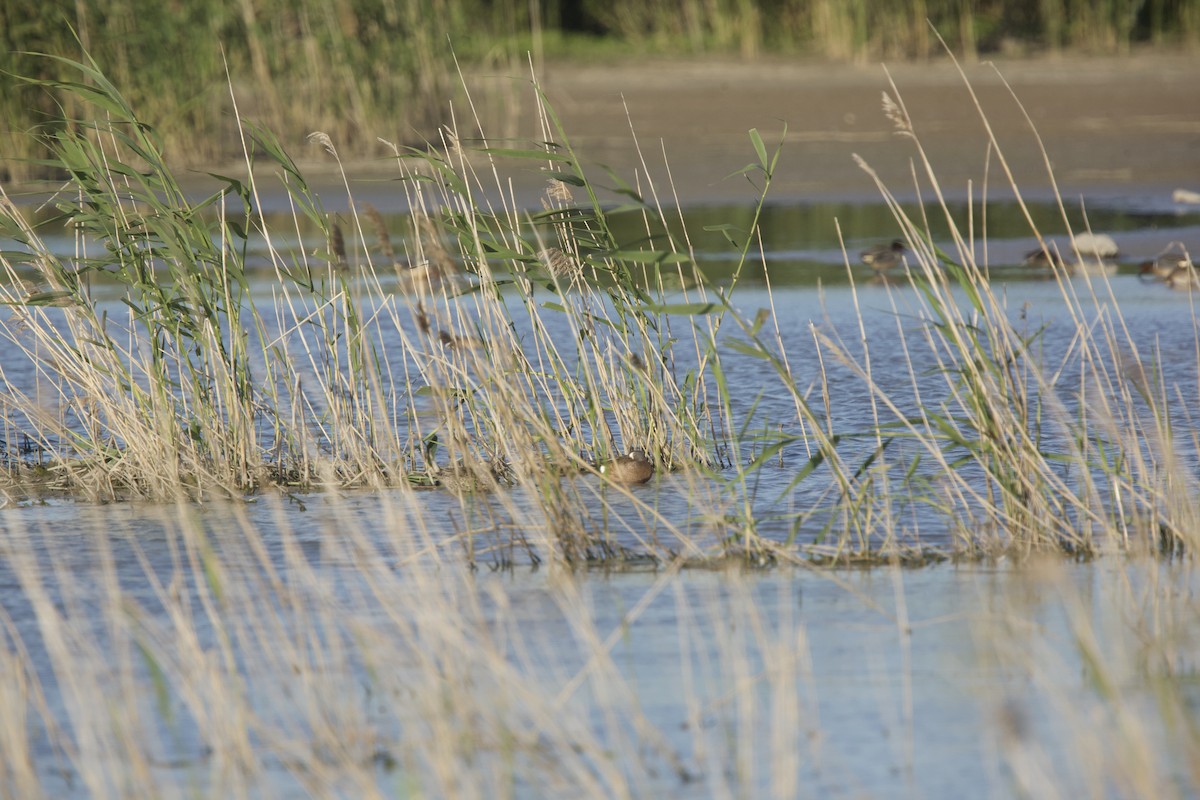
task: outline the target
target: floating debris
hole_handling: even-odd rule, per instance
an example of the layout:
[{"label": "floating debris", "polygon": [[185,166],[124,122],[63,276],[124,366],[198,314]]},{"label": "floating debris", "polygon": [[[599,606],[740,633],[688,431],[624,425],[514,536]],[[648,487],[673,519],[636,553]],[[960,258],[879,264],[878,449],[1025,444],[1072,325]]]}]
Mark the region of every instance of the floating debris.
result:
[{"label": "floating debris", "polygon": [[1108,234],[1081,233],[1073,238],[1074,249],[1081,257],[1092,256],[1103,258],[1116,258],[1120,252],[1116,242]]},{"label": "floating debris", "polygon": [[1200,192],[1179,188],[1174,191],[1172,195],[1173,202],[1183,204],[1200,204]]}]

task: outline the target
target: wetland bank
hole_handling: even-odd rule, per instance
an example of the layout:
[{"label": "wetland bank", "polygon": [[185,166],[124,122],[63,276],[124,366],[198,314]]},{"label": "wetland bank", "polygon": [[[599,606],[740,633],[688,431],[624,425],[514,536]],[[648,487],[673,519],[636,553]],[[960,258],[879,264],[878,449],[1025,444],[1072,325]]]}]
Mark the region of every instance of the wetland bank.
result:
[{"label": "wetland bank", "polygon": [[[904,90],[877,76],[887,142],[916,165],[904,183],[873,187],[882,202],[773,203],[775,182],[794,155],[782,131],[744,133],[735,191],[755,190],[750,204],[682,210],[658,163],[611,174],[596,166],[542,94],[529,90],[540,131],[520,142],[483,140],[462,120],[431,148],[397,149],[387,182],[308,183],[289,146],[248,122],[240,130],[255,165],[199,199],[161,159],[155,137],[101,75],[83,68],[81,92],[106,112],[54,144],[71,183],[41,212],[6,204],[3,367],[7,495],[0,555],[2,784],[11,795],[234,795],[625,796],[978,794],[1188,796],[1195,790],[1195,510],[1197,351],[1193,295],[1141,277],[1136,264],[1176,241],[1195,248],[1200,219],[1152,184],[1090,186],[1086,205],[1037,190],[1018,197],[1038,141],[977,143],[973,182],[943,183]],[[1082,265],[1069,236],[1089,229],[1112,234],[1125,252],[1110,271],[1033,270],[1019,263],[1040,241]],[[657,474],[645,485],[614,484],[592,467],[636,447],[653,456]],[[858,250],[899,237],[908,243],[907,270],[879,282],[857,260]],[[476,477],[467,491],[437,485],[459,462]],[[338,177],[338,141],[315,137]]]}]

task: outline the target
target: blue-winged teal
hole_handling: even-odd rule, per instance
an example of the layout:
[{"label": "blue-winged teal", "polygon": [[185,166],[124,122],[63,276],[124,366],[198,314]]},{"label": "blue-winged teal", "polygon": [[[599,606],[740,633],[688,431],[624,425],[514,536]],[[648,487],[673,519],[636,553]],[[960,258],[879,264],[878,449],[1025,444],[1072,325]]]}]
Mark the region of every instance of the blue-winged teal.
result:
[{"label": "blue-winged teal", "polygon": [[1047,269],[1053,267],[1057,267],[1061,268],[1068,265],[1067,264],[1057,250],[1051,249],[1049,245],[1044,248],[1038,248],[1025,253],[1021,266]]},{"label": "blue-winged teal", "polygon": [[644,451],[637,449],[630,451],[627,455],[623,455],[608,463],[601,465],[600,472],[616,482],[630,484],[639,484],[647,482],[653,475],[655,470],[654,464],[647,457]]},{"label": "blue-winged teal", "polygon": [[1162,279],[1170,288],[1180,290],[1195,290],[1200,289],[1200,276],[1190,261],[1184,259],[1169,275]]},{"label": "blue-winged teal", "polygon": [[1139,266],[1139,277],[1144,279],[1148,277],[1161,281],[1167,281],[1178,270],[1187,270],[1192,265],[1186,255],[1172,252],[1167,252],[1153,259],[1142,262]]},{"label": "blue-winged teal", "polygon": [[893,269],[901,264],[907,248],[903,240],[895,239],[890,244],[876,246],[860,252],[860,260],[877,272],[883,272]]}]

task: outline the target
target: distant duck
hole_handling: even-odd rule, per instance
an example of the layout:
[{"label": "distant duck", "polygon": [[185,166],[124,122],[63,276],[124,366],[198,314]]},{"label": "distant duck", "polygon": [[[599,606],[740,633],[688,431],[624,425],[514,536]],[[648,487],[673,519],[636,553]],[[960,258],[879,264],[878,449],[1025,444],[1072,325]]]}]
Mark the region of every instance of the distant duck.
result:
[{"label": "distant duck", "polygon": [[903,261],[903,256],[907,249],[906,245],[902,240],[896,239],[889,244],[876,246],[860,252],[860,260],[877,272],[881,273],[892,269],[900,265]]},{"label": "distant duck", "polygon": [[1022,262],[1022,266],[1052,272],[1056,269],[1060,269],[1066,274],[1072,276],[1095,276],[1114,275],[1118,270],[1117,263],[1094,254],[1087,254],[1079,261],[1071,261],[1064,259],[1062,255],[1054,250],[1041,248],[1027,252]]},{"label": "distant duck", "polygon": [[1191,265],[1191,261],[1183,254],[1169,252],[1160,255],[1153,259],[1142,262],[1139,266],[1139,277],[1143,279],[1150,278],[1160,281],[1166,281],[1178,270],[1187,270]]},{"label": "distant duck", "polygon": [[630,451],[627,455],[623,455],[608,463],[601,465],[600,472],[618,483],[631,484],[641,484],[647,482],[653,475],[655,470],[654,465],[647,457],[644,451],[637,449]]},{"label": "distant duck", "polygon": [[1022,266],[1043,269],[1050,269],[1054,267],[1062,268],[1068,265],[1056,250],[1051,250],[1048,246],[1038,248],[1028,252],[1023,256]]},{"label": "distant duck", "polygon": [[413,266],[398,261],[394,266],[398,277],[397,286],[398,290],[405,294],[426,295],[445,289],[455,295],[469,284],[466,278],[450,260],[442,261],[425,261]]},{"label": "distant duck", "polygon": [[1195,290],[1200,289],[1200,276],[1190,261],[1186,261],[1178,266],[1162,280],[1172,289],[1179,290]]}]

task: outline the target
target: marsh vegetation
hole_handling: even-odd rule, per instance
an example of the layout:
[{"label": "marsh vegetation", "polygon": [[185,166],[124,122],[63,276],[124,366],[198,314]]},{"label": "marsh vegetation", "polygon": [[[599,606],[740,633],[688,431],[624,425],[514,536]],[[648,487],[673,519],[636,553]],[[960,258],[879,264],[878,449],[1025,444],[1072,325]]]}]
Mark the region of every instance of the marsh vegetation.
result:
[{"label": "marsh vegetation", "polygon": [[[530,53],[538,68],[555,61],[626,60],[644,56],[731,56],[746,60],[797,55],[837,61],[924,59],[940,54],[931,23],[965,59],[1000,51],[1126,54],[1135,48],[1194,47],[1200,36],[1200,1],[1166,0],[1084,2],[1080,0],[918,0],[689,0],[683,3],[624,0],[600,2],[444,0],[254,0],[165,4],[151,0],[79,0],[67,11],[55,5],[0,4],[0,115],[7,123],[0,127],[0,178],[52,177],[31,131],[85,121],[88,108],[69,93],[58,96],[24,89],[8,75],[71,80],[70,67],[38,54],[77,59],[82,51],[92,54],[168,145],[174,167],[211,168],[240,158],[223,88],[229,79],[243,110],[289,142],[315,129],[329,133],[349,159],[388,155],[376,137],[407,144],[434,137],[448,101],[460,95],[461,73],[522,75]],[[493,136],[512,135],[505,112],[524,98],[518,84],[500,80],[488,85],[492,103],[476,97]]]},{"label": "marsh vegetation", "polygon": [[[658,188],[604,175],[624,203],[606,206],[549,105],[539,102],[544,145],[522,149],[462,138],[446,128],[439,148],[395,149],[394,166],[409,218],[402,232],[345,188],[348,213],[332,216],[276,138],[248,122],[241,127],[249,171],[202,201],[190,200],[162,156],[161,143],[101,72],[80,63],[80,83],[57,84],[95,102],[106,117],[48,141],[71,183],[52,198],[55,216],[36,225],[6,200],[5,301],[14,311],[6,321],[6,490],[13,499],[49,492],[95,500],[236,498],[268,490],[428,487],[464,474],[476,488],[497,489],[486,505],[509,526],[545,530],[536,558],[578,562],[622,556],[780,558],[817,544],[844,556],[892,555],[932,536],[954,552],[1191,550],[1187,472],[1196,441],[1176,433],[1177,387],[1138,333],[1126,326],[1110,287],[1086,267],[1100,257],[1044,241],[1016,186],[1011,187],[1047,261],[1039,270],[1061,294],[1061,319],[1039,325],[1010,307],[990,280],[983,200],[950,208],[901,104],[889,96],[885,110],[928,169],[918,179],[933,203],[903,208],[882,185],[904,253],[890,322],[870,315],[894,368],[881,383],[866,313],[843,324],[809,326],[810,348],[781,333],[781,319],[758,226],[780,154],[751,130],[746,175],[761,188],[760,202],[742,226],[707,226],[725,238],[733,261],[714,282],[697,260],[689,231]],[[678,520],[628,494],[641,516],[634,541],[613,545],[608,523],[590,518],[600,466],[630,450],[642,450],[689,502],[690,514]],[[507,194],[502,164],[533,164],[548,180],[540,209],[520,208]],[[260,210],[264,192],[285,192],[294,215],[275,231]],[[769,505],[804,496],[802,507],[771,516],[769,536],[755,504],[769,493]],[[76,239],[73,252],[49,247],[40,232],[66,225]],[[740,302],[749,273],[766,279],[752,310]],[[337,162],[336,142],[320,132],[313,136]],[[256,272],[246,263],[252,240],[258,244]],[[1072,237],[1070,216],[1060,203],[1061,227]],[[844,414],[847,399],[863,413]]]}]

